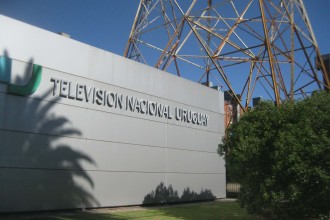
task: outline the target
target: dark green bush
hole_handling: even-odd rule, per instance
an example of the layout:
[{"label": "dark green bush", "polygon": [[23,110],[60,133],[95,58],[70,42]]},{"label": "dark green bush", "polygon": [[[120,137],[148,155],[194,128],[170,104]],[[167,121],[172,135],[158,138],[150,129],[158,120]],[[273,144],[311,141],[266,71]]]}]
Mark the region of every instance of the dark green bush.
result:
[{"label": "dark green bush", "polygon": [[257,107],[244,114],[241,119],[227,130],[227,136],[219,146],[218,151],[220,155],[225,155],[228,170],[234,178],[241,183],[241,192],[239,196],[239,201],[242,206],[246,207],[249,213],[260,214],[274,218],[289,219],[313,218],[329,214],[330,208],[330,94],[326,92],[319,92],[306,99],[292,103],[284,103],[279,107],[275,107],[273,103],[263,102]]}]

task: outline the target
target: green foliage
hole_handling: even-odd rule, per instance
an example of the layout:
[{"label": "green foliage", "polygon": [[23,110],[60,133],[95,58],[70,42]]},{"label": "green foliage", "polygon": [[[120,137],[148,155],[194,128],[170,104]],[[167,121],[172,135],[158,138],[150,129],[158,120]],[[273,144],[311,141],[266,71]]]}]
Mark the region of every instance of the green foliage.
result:
[{"label": "green foliage", "polygon": [[178,191],[173,189],[172,184],[167,187],[165,185],[162,181],[156,188],[154,192],[154,190],[150,193],[149,193],[144,197],[143,204],[145,205],[166,204],[182,202],[195,201],[208,201],[214,200],[217,198],[212,194],[211,190],[206,189],[202,189],[200,193],[197,193],[192,190],[188,187],[184,189],[182,194],[180,198]]},{"label": "green foliage", "polygon": [[329,214],[330,208],[330,93],[319,92],[304,100],[293,103],[285,103],[276,108],[273,103],[263,102],[259,106],[243,115],[239,122],[231,126],[227,132],[227,136],[219,146],[218,153],[225,156],[228,171],[234,179],[241,183],[241,192],[239,198],[241,205],[247,208],[249,213],[256,213],[282,219],[305,218],[316,217]]}]

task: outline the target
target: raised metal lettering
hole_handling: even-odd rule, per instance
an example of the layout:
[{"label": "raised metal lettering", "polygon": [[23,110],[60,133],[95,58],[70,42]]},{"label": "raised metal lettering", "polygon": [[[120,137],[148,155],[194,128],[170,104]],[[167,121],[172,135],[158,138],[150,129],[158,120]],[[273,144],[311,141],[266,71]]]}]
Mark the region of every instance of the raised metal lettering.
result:
[{"label": "raised metal lettering", "polygon": [[60,85],[60,96],[66,98],[68,95],[68,88],[69,82],[65,80],[61,80]]},{"label": "raised metal lettering", "polygon": [[57,90],[58,86],[57,86],[60,81],[59,79],[51,77],[51,82],[53,82],[54,83],[53,88],[53,95],[54,97],[57,92]]},{"label": "raised metal lettering", "polygon": [[84,99],[83,93],[84,95],[84,90],[85,86],[80,84],[77,84],[76,89],[76,100],[81,101]]}]

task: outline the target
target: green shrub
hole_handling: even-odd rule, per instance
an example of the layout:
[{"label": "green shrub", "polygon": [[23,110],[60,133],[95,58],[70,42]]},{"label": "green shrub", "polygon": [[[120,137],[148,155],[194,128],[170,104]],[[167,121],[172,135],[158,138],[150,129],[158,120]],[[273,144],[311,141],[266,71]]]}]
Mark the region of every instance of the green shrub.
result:
[{"label": "green shrub", "polygon": [[241,182],[241,192],[239,196],[239,203],[246,208],[250,214],[261,214],[271,217],[285,219],[318,217],[322,215],[329,215],[330,205],[330,94],[326,92],[319,92],[306,99],[292,103],[283,103],[280,107],[276,107],[270,102],[262,102],[259,106],[243,115],[241,119],[227,130],[227,136],[219,146],[218,153],[225,156],[227,167],[233,178]]}]

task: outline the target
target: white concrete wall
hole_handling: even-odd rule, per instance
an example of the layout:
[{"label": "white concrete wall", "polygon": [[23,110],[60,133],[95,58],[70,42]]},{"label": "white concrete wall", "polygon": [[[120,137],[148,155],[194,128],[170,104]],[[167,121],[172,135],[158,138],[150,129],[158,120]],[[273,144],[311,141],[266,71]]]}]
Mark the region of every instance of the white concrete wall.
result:
[{"label": "white concrete wall", "polygon": [[[225,198],[225,173],[224,160],[217,155],[216,151],[224,132],[223,94],[211,89],[113,54],[11,19],[0,15],[0,55],[12,58],[11,84],[24,84],[30,80],[32,66],[26,63],[32,62],[43,67],[41,83],[36,92],[29,96],[17,96],[7,92],[7,82],[0,82],[0,212],[8,212],[125,205],[142,204],[145,196],[153,190],[162,182],[167,186],[171,185],[181,195],[184,189],[188,187],[196,193],[206,189],[218,198]],[[53,86],[52,77],[86,85],[163,104],[169,105],[173,114],[176,107],[207,114],[210,118],[206,127],[176,120],[175,116],[171,119],[143,114],[124,109],[106,107],[89,102],[60,97],[57,93],[53,94]]]}]

